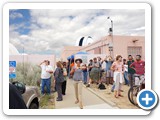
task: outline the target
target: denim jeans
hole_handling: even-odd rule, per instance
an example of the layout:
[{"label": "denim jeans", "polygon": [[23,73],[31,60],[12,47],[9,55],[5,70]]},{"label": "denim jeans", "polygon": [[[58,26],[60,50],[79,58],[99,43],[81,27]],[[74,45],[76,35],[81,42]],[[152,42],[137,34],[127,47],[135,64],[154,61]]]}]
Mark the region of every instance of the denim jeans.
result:
[{"label": "denim jeans", "polygon": [[41,89],[41,93],[44,94],[45,90],[44,92],[45,85],[47,90],[46,93],[49,94],[50,94],[51,84],[51,78],[47,78],[49,79],[41,79],[42,84]]},{"label": "denim jeans", "polygon": [[83,82],[86,83],[87,83],[87,80],[88,72],[83,72]]},{"label": "denim jeans", "polygon": [[111,91],[113,92],[115,88],[115,81],[112,86]]},{"label": "denim jeans", "polygon": [[128,73],[128,75],[130,86],[134,86],[135,85],[135,81],[134,74]]},{"label": "denim jeans", "polygon": [[127,85],[129,85],[128,74],[129,73],[125,71],[124,74],[124,78],[126,86]]}]

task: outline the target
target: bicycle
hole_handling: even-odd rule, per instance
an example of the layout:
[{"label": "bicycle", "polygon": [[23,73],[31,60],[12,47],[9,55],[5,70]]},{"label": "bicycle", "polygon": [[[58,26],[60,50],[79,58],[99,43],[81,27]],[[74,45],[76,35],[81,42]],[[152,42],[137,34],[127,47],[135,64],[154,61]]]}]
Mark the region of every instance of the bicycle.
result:
[{"label": "bicycle", "polygon": [[128,98],[131,103],[136,106],[139,107],[136,98],[137,100],[137,96],[140,91],[145,88],[145,76],[143,75],[137,75],[136,73],[135,78],[135,85],[131,86],[128,92]]}]

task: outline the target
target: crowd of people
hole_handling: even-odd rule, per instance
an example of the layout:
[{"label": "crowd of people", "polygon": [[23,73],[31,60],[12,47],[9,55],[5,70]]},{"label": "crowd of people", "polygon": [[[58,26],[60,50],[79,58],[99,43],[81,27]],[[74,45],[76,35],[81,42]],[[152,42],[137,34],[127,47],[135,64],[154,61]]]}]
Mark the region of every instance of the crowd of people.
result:
[{"label": "crowd of people", "polygon": [[[50,67],[50,61],[46,60],[41,63],[40,66],[42,71],[41,74],[41,93],[45,95],[44,91],[45,85],[47,89],[45,93],[50,94],[51,79],[52,73],[54,76],[55,89],[56,91],[58,96],[56,100],[58,101],[62,101],[63,99],[63,95],[66,95],[66,90],[67,80],[68,76],[73,79],[74,84],[75,98],[75,104],[79,104],[79,108],[83,109],[82,91],[82,87],[83,83],[86,87],[89,87],[94,83],[98,85],[107,84],[107,85],[111,84],[112,85],[112,89],[110,90],[115,93],[114,94],[115,98],[123,97],[122,93],[122,85],[123,83],[128,86],[132,86],[136,84],[137,84],[138,79],[137,81],[136,76],[140,76],[138,77],[144,76],[145,72],[145,61],[141,60],[141,56],[137,55],[135,61],[131,55],[128,56],[128,61],[127,59],[123,59],[121,55],[117,55],[115,59],[114,59],[110,56],[106,56],[105,59],[101,59],[100,57],[96,57],[92,59],[89,60],[89,64],[84,64],[82,60],[82,59],[71,60],[73,61],[68,63],[59,61],[56,64],[56,68],[54,71],[51,65]],[[101,67],[104,66],[105,63],[105,67]]]}]

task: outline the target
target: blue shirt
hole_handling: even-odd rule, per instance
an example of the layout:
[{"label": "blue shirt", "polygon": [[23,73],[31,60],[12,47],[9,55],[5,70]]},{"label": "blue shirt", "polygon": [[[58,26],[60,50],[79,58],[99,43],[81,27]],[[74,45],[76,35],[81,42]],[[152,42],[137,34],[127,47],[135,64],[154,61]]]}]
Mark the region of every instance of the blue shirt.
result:
[{"label": "blue shirt", "polygon": [[105,61],[106,63],[106,71],[110,70],[111,64],[112,66],[113,61]]}]

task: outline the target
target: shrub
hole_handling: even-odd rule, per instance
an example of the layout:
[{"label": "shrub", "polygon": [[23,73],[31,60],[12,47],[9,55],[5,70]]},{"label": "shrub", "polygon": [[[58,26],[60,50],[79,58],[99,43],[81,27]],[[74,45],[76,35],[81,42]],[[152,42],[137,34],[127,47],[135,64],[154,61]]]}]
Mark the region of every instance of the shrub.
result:
[{"label": "shrub", "polygon": [[16,69],[16,76],[17,74],[16,78],[11,80],[12,81],[18,81],[30,86],[35,86],[37,81],[40,80],[41,68],[37,65],[30,63],[18,63]]}]

